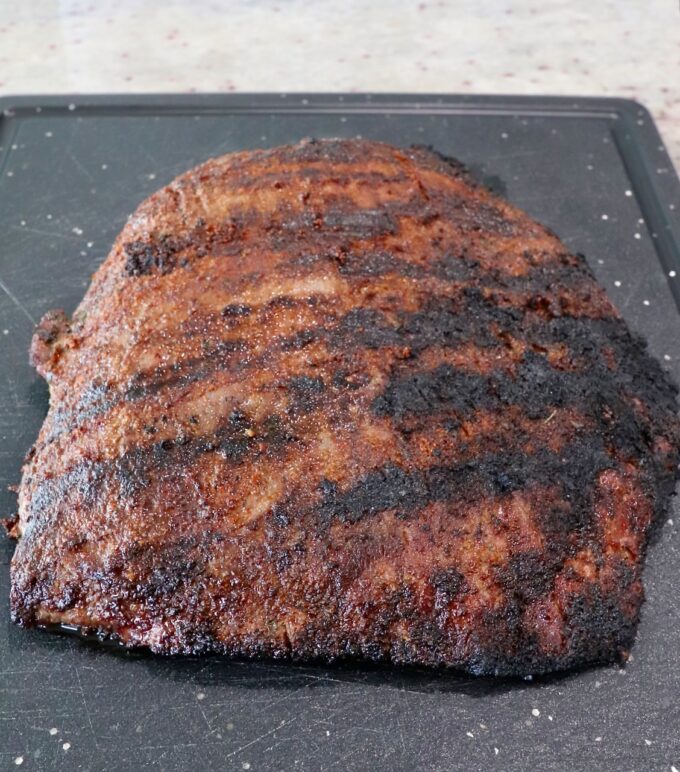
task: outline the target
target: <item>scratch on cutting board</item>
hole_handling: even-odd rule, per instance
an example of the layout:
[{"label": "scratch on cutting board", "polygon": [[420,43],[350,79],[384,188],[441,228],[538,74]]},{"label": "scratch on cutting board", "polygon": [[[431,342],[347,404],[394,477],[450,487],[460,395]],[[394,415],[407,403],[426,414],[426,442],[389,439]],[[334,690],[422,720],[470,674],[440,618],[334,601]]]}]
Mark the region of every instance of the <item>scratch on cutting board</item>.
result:
[{"label": "scratch on cutting board", "polygon": [[84,710],[96,749],[99,750],[99,744],[97,735],[95,731],[89,707],[82,684],[80,673],[76,665],[75,672],[76,679]]},{"label": "scratch on cutting board", "polygon": [[334,761],[328,766],[323,768],[324,772],[335,767],[339,765],[350,757],[361,751],[363,749],[360,747],[355,747],[350,750],[342,756]]},{"label": "scratch on cutting board", "polygon": [[22,234],[29,233],[46,236],[56,239],[68,240],[77,242],[79,239],[74,235],[61,233],[57,231],[51,231],[33,227],[27,225],[25,226],[9,226],[9,229],[15,231],[22,233]]},{"label": "scratch on cutting board", "polygon": [[8,378],[6,382],[13,401],[15,410],[21,410],[22,406],[21,401],[19,397],[17,389],[17,385],[12,378]]},{"label": "scratch on cutting board", "polygon": [[238,754],[267,737],[287,725],[297,720],[297,717],[290,720],[283,720],[276,726],[249,742],[226,755],[225,758],[229,758]]},{"label": "scratch on cutting board", "polygon": [[67,151],[68,156],[73,162],[90,180],[90,181],[94,182],[94,178],[90,171],[85,166],[76,156],[72,151],[69,144]]},{"label": "scratch on cutting board", "polygon": [[7,295],[17,308],[19,308],[23,313],[31,322],[34,326],[36,323],[36,321],[30,313],[17,297],[14,295],[1,278],[0,279],[0,289]]},{"label": "scratch on cutting board", "polygon": [[520,157],[528,157],[537,155],[542,151],[536,150],[519,150],[515,152],[511,152],[495,155],[485,156],[485,166],[490,161],[501,159],[505,160]]}]

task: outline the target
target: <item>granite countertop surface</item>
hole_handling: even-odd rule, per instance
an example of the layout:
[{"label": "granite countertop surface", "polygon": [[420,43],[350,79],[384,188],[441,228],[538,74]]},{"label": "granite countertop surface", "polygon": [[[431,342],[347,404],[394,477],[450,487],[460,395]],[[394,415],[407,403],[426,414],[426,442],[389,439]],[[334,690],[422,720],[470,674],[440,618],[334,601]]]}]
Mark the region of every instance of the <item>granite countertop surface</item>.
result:
[{"label": "granite countertop surface", "polygon": [[116,4],[69,0],[42,0],[38,3],[0,3],[0,96],[33,93],[284,91],[552,94],[616,96],[638,99],[652,111],[677,168],[680,156],[680,7],[672,0],[627,3],[616,0],[554,0],[548,3],[537,0],[446,1],[388,0],[331,2],[324,0],[235,0],[220,2],[205,0],[120,0]]}]

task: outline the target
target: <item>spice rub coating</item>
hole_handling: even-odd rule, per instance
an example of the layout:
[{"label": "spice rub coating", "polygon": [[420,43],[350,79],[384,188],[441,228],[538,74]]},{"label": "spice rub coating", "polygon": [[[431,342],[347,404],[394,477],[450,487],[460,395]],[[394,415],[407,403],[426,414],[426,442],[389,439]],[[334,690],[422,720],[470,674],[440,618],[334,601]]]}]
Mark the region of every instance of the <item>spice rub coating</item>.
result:
[{"label": "spice rub coating", "polygon": [[571,254],[553,233],[471,180],[461,165],[426,148],[401,149],[364,140],[308,140],[292,146],[226,155],[187,172],[144,202],[127,223],[71,320],[59,311],[44,316],[32,340],[31,359],[50,386],[50,411],[23,468],[12,572],[11,613],[20,625],[70,624],[161,653],[202,653],[331,660],[346,657],[461,668],[472,673],[526,675],[625,658],[633,640],[643,597],[641,574],[646,546],[674,488],[680,435],[674,386],[638,336],[631,333],[580,255]]}]

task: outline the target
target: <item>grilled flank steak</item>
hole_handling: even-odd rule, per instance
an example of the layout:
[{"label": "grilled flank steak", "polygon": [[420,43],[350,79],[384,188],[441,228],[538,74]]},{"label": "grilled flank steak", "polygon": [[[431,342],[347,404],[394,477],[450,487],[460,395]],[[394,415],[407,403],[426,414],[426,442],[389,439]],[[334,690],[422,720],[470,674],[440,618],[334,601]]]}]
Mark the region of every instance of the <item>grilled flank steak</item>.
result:
[{"label": "grilled flank steak", "polygon": [[34,335],[31,358],[51,387],[50,411],[23,468],[11,589],[12,617],[22,625],[61,623],[83,628],[161,653],[205,652],[328,660],[347,656],[462,668],[474,673],[529,674],[624,658],[631,645],[643,597],[641,570],[648,537],[673,492],[679,435],[674,386],[620,317],[580,255],[573,255],[546,229],[469,179],[460,165],[421,147],[404,150],[373,142],[332,140],[223,156],[188,172],[144,202],[124,228],[71,321],[61,311],[46,315]]}]

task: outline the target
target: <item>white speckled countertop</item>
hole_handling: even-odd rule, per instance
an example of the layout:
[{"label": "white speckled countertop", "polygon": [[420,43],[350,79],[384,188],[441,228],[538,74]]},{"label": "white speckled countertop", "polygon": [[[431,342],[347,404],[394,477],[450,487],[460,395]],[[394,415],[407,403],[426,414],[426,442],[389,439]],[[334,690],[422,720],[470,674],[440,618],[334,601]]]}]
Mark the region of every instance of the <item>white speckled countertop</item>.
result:
[{"label": "white speckled countertop", "polygon": [[485,0],[418,2],[414,0],[345,0],[341,3],[318,0],[165,0],[121,0],[111,3],[70,0],[35,0],[24,3],[0,2],[0,94],[195,91],[367,91],[599,95],[636,98],[652,111],[677,166],[680,162],[680,9],[676,0],[648,0],[644,3],[615,0]]}]

